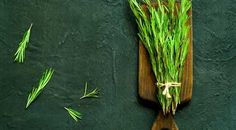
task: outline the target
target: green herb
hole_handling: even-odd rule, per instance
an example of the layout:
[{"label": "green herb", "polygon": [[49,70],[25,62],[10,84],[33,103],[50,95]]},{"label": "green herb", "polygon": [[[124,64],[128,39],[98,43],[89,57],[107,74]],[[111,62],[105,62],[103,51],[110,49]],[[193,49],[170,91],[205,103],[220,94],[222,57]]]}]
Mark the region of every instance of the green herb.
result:
[{"label": "green herb", "polygon": [[190,30],[190,26],[187,23],[189,19],[188,12],[191,7],[191,0],[181,0],[179,9],[176,5],[178,3],[174,0],[166,0],[165,2],[168,4],[163,4],[164,1],[158,0],[155,0],[157,4],[157,7],[153,6],[152,2],[149,0],[144,0],[144,4],[146,8],[140,4],[135,0],[128,0],[132,11],[136,19],[139,31],[138,35],[145,47],[149,54],[150,60],[152,67],[153,72],[157,81],[157,89],[158,87],[157,97],[162,107],[164,114],[172,112],[174,114],[180,101],[180,93],[182,76],[183,72],[183,68],[186,58],[188,52],[189,44],[189,39],[188,35]]},{"label": "green herb", "polygon": [[87,89],[88,85],[86,81],[85,86],[84,95],[79,99],[88,98],[95,98],[99,97],[98,94],[99,96],[99,92],[97,88],[96,88],[92,91],[88,93],[87,94]]},{"label": "green herb", "polygon": [[23,63],[25,58],[25,50],[27,47],[27,45],[29,42],[31,29],[33,25],[34,24],[31,24],[28,30],[26,31],[28,32],[25,32],[22,40],[19,44],[19,46],[15,54],[15,59],[14,59],[16,62]]},{"label": "green herb", "polygon": [[39,82],[39,84],[37,88],[33,88],[32,92],[29,94],[27,101],[26,108],[28,108],[31,103],[35,100],[42,91],[47,84],[51,78],[54,72],[55,71],[51,68],[47,69],[46,70],[43,74]]},{"label": "green herb", "polygon": [[73,119],[74,119],[77,123],[78,119],[82,119],[82,117],[81,113],[78,112],[70,108],[64,107],[68,112]]}]

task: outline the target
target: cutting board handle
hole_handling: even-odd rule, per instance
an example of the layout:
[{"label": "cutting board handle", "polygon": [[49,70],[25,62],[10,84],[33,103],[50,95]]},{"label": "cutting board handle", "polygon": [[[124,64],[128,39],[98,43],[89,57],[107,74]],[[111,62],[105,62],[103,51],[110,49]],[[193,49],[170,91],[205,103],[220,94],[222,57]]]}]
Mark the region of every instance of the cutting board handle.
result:
[{"label": "cutting board handle", "polygon": [[160,112],[157,117],[154,123],[153,124],[152,129],[150,130],[178,130],[178,128],[174,120],[172,115],[170,114],[164,116],[163,112]]}]

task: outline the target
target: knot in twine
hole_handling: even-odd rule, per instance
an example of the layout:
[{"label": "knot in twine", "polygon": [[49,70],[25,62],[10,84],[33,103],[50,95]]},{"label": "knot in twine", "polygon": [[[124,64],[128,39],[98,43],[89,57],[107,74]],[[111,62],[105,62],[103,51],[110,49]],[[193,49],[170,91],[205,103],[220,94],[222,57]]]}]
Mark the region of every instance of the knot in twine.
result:
[{"label": "knot in twine", "polygon": [[169,88],[172,87],[180,87],[181,85],[181,83],[173,82],[169,82],[165,83],[157,83],[157,85],[159,85],[161,87],[165,87],[162,93],[164,95],[168,98],[171,98],[171,96],[169,92]]}]

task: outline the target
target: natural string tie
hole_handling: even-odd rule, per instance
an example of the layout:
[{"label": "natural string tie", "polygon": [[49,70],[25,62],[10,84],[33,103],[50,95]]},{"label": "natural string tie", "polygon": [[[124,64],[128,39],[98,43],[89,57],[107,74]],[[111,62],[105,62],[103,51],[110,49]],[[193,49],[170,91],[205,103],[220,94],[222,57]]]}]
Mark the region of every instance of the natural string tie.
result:
[{"label": "natural string tie", "polygon": [[169,92],[169,88],[172,87],[180,87],[181,85],[181,83],[173,82],[169,82],[165,83],[157,83],[157,85],[159,85],[161,87],[165,87],[162,93],[164,95],[168,98],[171,98],[171,96]]}]

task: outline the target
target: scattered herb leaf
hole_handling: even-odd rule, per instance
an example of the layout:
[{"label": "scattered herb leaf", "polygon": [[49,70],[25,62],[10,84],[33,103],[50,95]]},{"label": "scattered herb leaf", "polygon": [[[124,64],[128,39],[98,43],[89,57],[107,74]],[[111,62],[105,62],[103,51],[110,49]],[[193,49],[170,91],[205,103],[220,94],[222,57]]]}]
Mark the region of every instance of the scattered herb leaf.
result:
[{"label": "scattered herb leaf", "polygon": [[99,97],[98,94],[99,96],[99,92],[97,88],[96,88],[92,91],[88,93],[87,92],[88,84],[86,81],[85,86],[84,95],[79,99],[88,98],[95,98]]},{"label": "scattered herb leaf", "polygon": [[72,118],[77,122],[80,118],[81,121],[82,117],[81,113],[70,108],[64,107]]},{"label": "scattered herb leaf", "polygon": [[26,108],[28,108],[31,103],[35,100],[42,91],[47,84],[51,78],[54,72],[55,71],[51,68],[47,69],[46,70],[43,74],[39,82],[39,84],[37,88],[33,88],[32,92],[29,94],[27,101]]},{"label": "scattered herb leaf", "polygon": [[15,54],[15,59],[13,60],[19,63],[23,63],[25,58],[25,50],[27,47],[27,45],[29,42],[31,29],[33,25],[34,24],[31,24],[28,30],[26,30],[28,31],[24,33],[22,41],[19,43],[19,46]]}]

